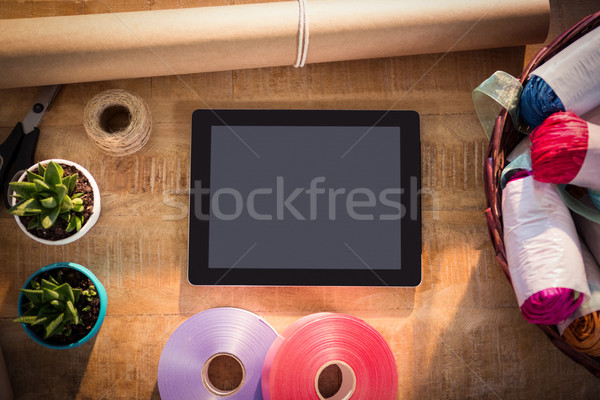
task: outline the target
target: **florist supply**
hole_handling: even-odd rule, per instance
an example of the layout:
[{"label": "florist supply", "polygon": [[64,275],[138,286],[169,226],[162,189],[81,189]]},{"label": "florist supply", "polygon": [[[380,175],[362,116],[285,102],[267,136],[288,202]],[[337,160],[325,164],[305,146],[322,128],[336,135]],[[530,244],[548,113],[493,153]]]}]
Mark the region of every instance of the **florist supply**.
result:
[{"label": "florist supply", "polygon": [[591,110],[600,104],[600,28],[596,28],[574,42],[529,74],[529,80],[523,90],[520,103],[520,116],[533,128],[541,124],[550,115],[559,111],[572,111],[579,116]]},{"label": "florist supply", "polygon": [[524,318],[530,322],[538,324],[556,324],[562,322],[576,310],[589,292],[577,233],[568,209],[562,202],[553,185],[534,180],[532,176],[523,176],[516,173],[503,190],[502,207],[504,218],[504,238],[510,274],[517,299]]},{"label": "florist supply", "polygon": [[597,176],[600,169],[600,126],[589,123],[570,112],[559,112],[550,116],[531,133],[531,156],[533,172],[535,179],[542,182],[572,184],[591,189],[600,189],[600,181]]}]

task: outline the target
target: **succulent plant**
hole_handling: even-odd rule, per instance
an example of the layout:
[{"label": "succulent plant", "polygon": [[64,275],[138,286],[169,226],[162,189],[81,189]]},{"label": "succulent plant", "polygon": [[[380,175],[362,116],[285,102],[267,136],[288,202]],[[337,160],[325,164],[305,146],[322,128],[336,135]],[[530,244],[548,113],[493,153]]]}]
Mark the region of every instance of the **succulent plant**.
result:
[{"label": "succulent plant", "polygon": [[83,223],[83,193],[74,193],[78,177],[77,173],[65,177],[61,166],[52,160],[45,167],[39,163],[37,174],[27,170],[27,180],[22,182],[10,182],[9,187],[14,192],[13,197],[17,198],[17,203],[9,209],[9,213],[19,216],[29,216],[33,217],[28,225],[27,229],[47,229],[53,226],[60,217],[67,223],[66,231],[70,232],[74,230],[79,231]]},{"label": "succulent plant", "polygon": [[[89,304],[97,294],[93,285],[83,291],[81,289],[73,288],[67,283],[62,283],[59,275],[58,280],[50,276],[49,280],[41,279],[41,283],[35,280],[31,280],[31,289],[21,289],[22,294],[30,301],[23,304],[22,313],[20,317],[13,321],[23,323],[33,326],[39,325],[43,327],[44,339],[56,335],[62,335],[69,336],[71,333],[72,325],[77,325],[81,323],[76,305],[82,295]],[[81,310],[85,313],[91,306],[87,305]]]}]

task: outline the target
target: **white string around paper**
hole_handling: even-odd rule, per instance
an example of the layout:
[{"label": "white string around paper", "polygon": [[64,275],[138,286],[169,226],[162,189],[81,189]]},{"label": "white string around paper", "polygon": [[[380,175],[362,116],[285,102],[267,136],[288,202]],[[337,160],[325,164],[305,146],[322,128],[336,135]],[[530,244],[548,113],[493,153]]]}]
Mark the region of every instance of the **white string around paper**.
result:
[{"label": "white string around paper", "polygon": [[296,63],[294,65],[295,68],[304,67],[306,61],[308,48],[309,39],[309,35],[308,16],[306,10],[306,0],[298,0],[299,8],[298,38],[298,51]]}]

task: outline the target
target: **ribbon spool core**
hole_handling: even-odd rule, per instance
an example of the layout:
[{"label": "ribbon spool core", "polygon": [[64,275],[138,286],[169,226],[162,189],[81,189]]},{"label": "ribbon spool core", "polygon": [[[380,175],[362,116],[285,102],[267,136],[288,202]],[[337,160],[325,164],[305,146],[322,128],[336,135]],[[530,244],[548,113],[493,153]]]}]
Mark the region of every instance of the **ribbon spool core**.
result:
[{"label": "ribbon spool core", "polygon": [[[350,399],[356,388],[356,376],[352,368],[346,363],[342,361],[336,360],[324,364],[318,371],[315,377],[315,390],[320,400],[346,400]],[[335,372],[342,375],[337,392],[329,396],[325,397],[328,393],[323,394],[324,388],[323,380],[324,376],[329,374],[329,372]]]},{"label": "ribbon spool core", "polygon": [[105,132],[109,134],[125,130],[129,126],[131,122],[132,116],[131,111],[123,105],[111,105],[103,110],[100,117],[100,126]]},{"label": "ribbon spool core", "polygon": [[245,380],[245,369],[241,361],[234,355],[227,353],[217,353],[208,359],[204,365],[202,371],[202,380],[206,389],[214,395],[223,397],[232,395],[242,388]]}]

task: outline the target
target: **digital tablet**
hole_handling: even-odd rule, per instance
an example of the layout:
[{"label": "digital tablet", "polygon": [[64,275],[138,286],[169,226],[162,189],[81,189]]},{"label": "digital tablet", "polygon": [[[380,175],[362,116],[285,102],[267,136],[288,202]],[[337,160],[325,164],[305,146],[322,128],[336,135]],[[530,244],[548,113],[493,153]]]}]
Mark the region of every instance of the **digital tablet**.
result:
[{"label": "digital tablet", "polygon": [[300,110],[198,110],[193,113],[192,123],[188,277],[192,285],[208,285],[381,286],[417,286],[421,280],[421,207],[420,126],[418,113],[411,111]]}]

